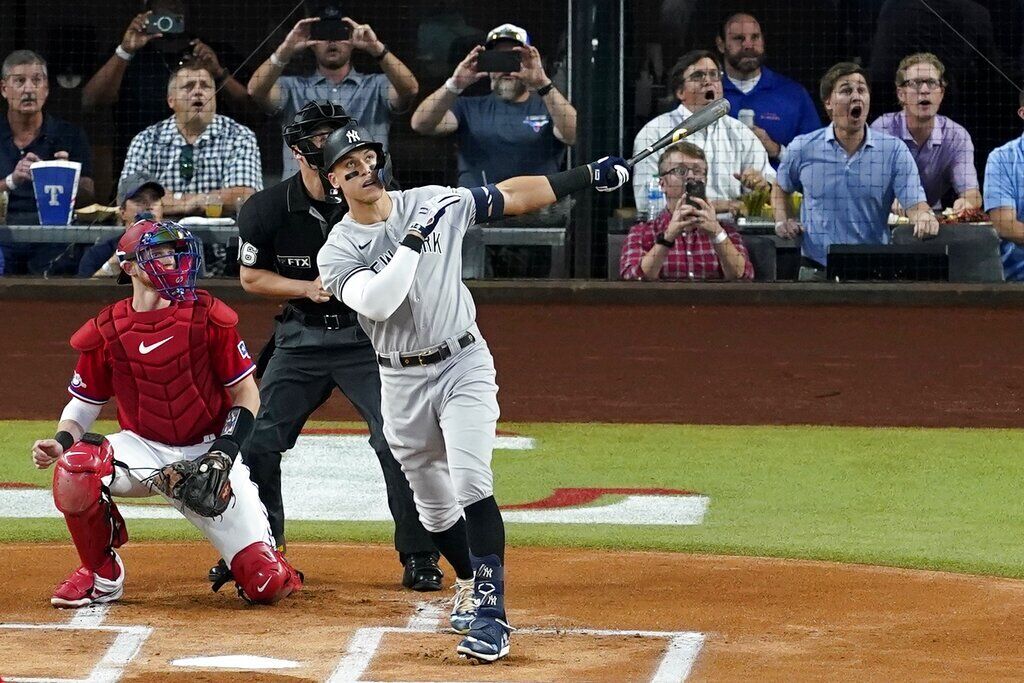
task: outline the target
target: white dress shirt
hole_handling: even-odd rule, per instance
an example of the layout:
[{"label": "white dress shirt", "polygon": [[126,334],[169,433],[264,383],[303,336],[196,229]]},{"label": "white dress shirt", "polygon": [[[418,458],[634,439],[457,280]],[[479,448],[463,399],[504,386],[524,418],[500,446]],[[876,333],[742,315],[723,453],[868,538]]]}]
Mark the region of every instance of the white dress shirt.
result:
[{"label": "white dress shirt", "polygon": [[[760,172],[768,182],[775,183],[775,172],[771,166],[765,148],[755,135],[743,124],[730,116],[725,116],[706,128],[684,139],[703,149],[707,159],[708,169],[706,192],[708,200],[736,200],[741,196],[741,184],[733,175],[751,167]],[[691,115],[690,111],[681,104],[677,108],[650,120],[638,133],[634,142],[634,154],[657,141]],[[666,149],[651,155],[637,164],[633,172],[633,188],[637,206],[646,206],[646,183],[658,173],[658,160]]]}]

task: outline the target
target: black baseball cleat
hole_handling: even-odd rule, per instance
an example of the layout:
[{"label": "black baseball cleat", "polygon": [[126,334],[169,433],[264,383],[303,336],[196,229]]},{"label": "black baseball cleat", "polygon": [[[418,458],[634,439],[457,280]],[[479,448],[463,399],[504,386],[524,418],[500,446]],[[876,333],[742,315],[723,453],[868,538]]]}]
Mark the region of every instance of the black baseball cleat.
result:
[{"label": "black baseball cleat", "polygon": [[211,583],[213,592],[217,592],[225,584],[234,578],[231,570],[223,559],[220,559],[217,565],[211,567],[208,573],[208,579]]},{"label": "black baseball cleat", "polygon": [[409,555],[406,559],[402,582],[403,586],[419,592],[439,591],[442,587],[443,572],[438,565],[439,556],[438,552],[422,552]]}]

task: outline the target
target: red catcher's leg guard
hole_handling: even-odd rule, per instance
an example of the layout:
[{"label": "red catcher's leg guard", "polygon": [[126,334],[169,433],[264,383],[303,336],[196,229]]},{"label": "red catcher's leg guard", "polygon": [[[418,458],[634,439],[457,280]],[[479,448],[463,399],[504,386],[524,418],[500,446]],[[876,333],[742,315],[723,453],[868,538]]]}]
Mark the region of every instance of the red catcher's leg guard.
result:
[{"label": "red catcher's leg guard", "polygon": [[83,565],[93,572],[109,572],[113,567],[113,548],[122,546],[128,539],[124,521],[110,497],[108,486],[103,480],[114,475],[113,448],[104,436],[93,434],[86,434],[57,460],[54,472],[52,492],[56,507],[64,514],[67,525]]},{"label": "red catcher's leg guard", "polygon": [[301,588],[303,584],[303,575],[293,568],[282,553],[265,543],[257,542],[248,546],[236,554],[232,560],[230,567],[241,597],[248,602],[260,604],[272,604]]}]

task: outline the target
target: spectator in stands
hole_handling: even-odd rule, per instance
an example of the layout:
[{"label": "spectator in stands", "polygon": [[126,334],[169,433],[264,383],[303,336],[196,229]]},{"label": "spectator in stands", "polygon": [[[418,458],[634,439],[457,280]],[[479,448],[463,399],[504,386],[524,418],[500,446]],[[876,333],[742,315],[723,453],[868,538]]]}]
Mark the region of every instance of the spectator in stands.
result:
[{"label": "spectator in stands", "polygon": [[[7,56],[0,70],[0,93],[7,103],[6,115],[0,119],[0,191],[8,191],[7,224],[38,224],[39,220],[30,167],[35,161],[65,159],[82,163],[77,198],[78,205],[87,205],[93,202],[92,155],[85,133],[81,128],[43,112],[49,93],[47,62],[38,54],[29,50],[16,50]],[[5,257],[5,273],[10,274],[55,274],[54,263],[67,249],[67,245],[18,243],[0,245]]]},{"label": "spectator in stands", "polygon": [[725,96],[731,104],[730,115],[739,119],[739,111],[747,109],[754,111],[754,123],[752,130],[765,147],[771,161],[777,162],[783,150],[797,135],[811,132],[821,127],[821,122],[813,101],[807,90],[795,81],[779,74],[764,66],[765,56],[765,41],[758,19],[749,14],[737,12],[726,19],[716,39],[717,49],[724,59],[726,78],[723,82]]},{"label": "spectator in stands", "polygon": [[[158,222],[163,219],[162,199],[166,193],[162,185],[153,177],[143,173],[136,173],[121,179],[117,189],[118,223],[129,227],[147,214],[149,218]],[[95,244],[86,251],[79,262],[78,277],[114,277],[120,273],[119,263],[116,255],[117,244],[123,233]]]},{"label": "spectator in stands", "polygon": [[[567,145],[576,144],[577,111],[554,85],[545,70],[541,56],[525,29],[511,24],[503,24],[489,31],[484,46],[475,46],[459,64],[444,85],[425,99],[412,115],[412,127],[418,133],[437,136],[455,134],[458,153],[458,186],[469,187],[500,182],[520,175],[544,175],[557,172],[564,162]],[[489,274],[500,277],[544,277],[550,272],[551,254],[548,247],[521,246],[515,247],[488,248]],[[543,210],[500,222],[506,226],[567,226],[572,200],[568,197]],[[521,57],[520,71],[507,73],[477,71],[477,59],[486,49],[502,52],[517,52]],[[490,78],[491,93],[483,96],[459,97],[465,89],[483,78]]]},{"label": "spectator in stands", "polygon": [[928,202],[933,209],[942,209],[942,198],[953,188],[958,194],[952,208],[957,212],[983,206],[974,159],[974,146],[971,136],[965,128],[944,116],[937,115],[945,91],[944,64],[932,53],[916,53],[901,60],[896,73],[897,96],[902,107],[900,112],[884,114],[872,123],[872,128],[903,140],[915,159]]},{"label": "spectator in stands", "polygon": [[[576,144],[577,111],[552,84],[546,73],[538,49],[531,45],[527,30],[506,23],[489,32],[485,45],[487,49],[518,52],[521,58],[521,70],[513,73],[490,73],[477,71],[477,60],[485,46],[475,46],[456,68],[446,83],[422,102],[413,114],[412,127],[416,132],[426,135],[458,134],[458,186],[467,187],[499,182],[520,175],[542,175],[557,172],[564,161],[566,146]],[[464,90],[477,81],[489,76],[492,92],[482,97],[458,97]]]},{"label": "spectator in stands", "polygon": [[[248,120],[257,114],[244,85],[234,78],[227,62],[235,63],[239,61],[227,45],[212,45],[197,37],[196,32],[202,27],[193,27],[187,0],[148,0],[142,4],[145,10],[132,19],[113,53],[82,89],[82,106],[87,113],[106,107],[113,107],[114,124],[114,169],[121,168],[128,144],[143,129],[163,119],[166,113],[164,87],[170,74],[186,61],[198,64],[205,68],[213,78],[224,109],[233,117]],[[184,32],[163,34],[147,32],[147,24],[151,16],[165,14],[182,15]]]},{"label": "spectator in stands", "polygon": [[[718,212],[740,213],[741,205],[739,199],[744,188],[764,188],[774,181],[775,173],[770,164],[765,148],[751,130],[732,117],[724,117],[686,139],[704,150],[708,165],[707,197]],[[643,126],[634,141],[634,154],[654,143],[690,116],[722,96],[722,68],[714,54],[704,50],[695,50],[683,55],[670,72],[670,86],[681,103],[678,107],[653,119]],[[648,182],[657,172],[657,161],[653,155],[637,164],[633,173],[633,189],[638,208],[646,206],[646,190]]]},{"label": "spectator in stands", "polygon": [[167,88],[167,104],[174,112],[172,116],[143,130],[131,142],[121,175],[122,180],[136,173],[145,173],[157,179],[172,196],[163,200],[163,212],[169,216],[184,216],[204,213],[208,203],[220,204],[224,213],[233,213],[238,205],[262,187],[260,156],[254,132],[230,118],[216,113],[215,84],[211,73],[201,65],[187,62],[172,72]]},{"label": "spectator in stands", "polygon": [[686,185],[695,181],[704,184],[707,179],[707,163],[704,152],[697,146],[684,141],[662,153],[658,162],[660,184],[667,201],[667,209],[651,220],[632,226],[620,256],[620,278],[627,280],[676,280],[753,279],[753,269],[740,235],[732,227],[720,224],[712,206],[700,196],[688,197]]},{"label": "spectator in stands", "polygon": [[[985,170],[984,206],[1001,239],[1000,250],[1005,279],[1009,281],[1024,281],[1024,134],[993,150],[988,157]],[[1024,89],[1019,94],[1018,116],[1024,120]]]},{"label": "spectator in stands", "polygon": [[[280,115],[282,122],[290,122],[298,110],[311,101],[328,101],[340,105],[379,142],[387,148],[392,113],[405,111],[418,94],[419,85],[411,70],[380,40],[369,24],[360,24],[348,17],[340,18],[350,32],[350,38],[342,40],[316,40],[312,38],[313,27],[325,16],[342,17],[335,3],[327,2],[318,14],[298,21],[279,46],[250,78],[247,91],[266,112]],[[308,48],[314,54],[317,66],[313,74],[306,76],[282,76],[285,67],[296,55]],[[351,61],[353,50],[362,50],[377,61],[384,73],[361,73],[354,68]],[[283,145],[283,177],[291,176],[299,170],[292,151]]]},{"label": "spectator in stands", "polygon": [[[802,235],[800,280],[824,280],[828,249],[831,244],[888,244],[891,237],[887,217],[895,197],[906,208],[916,237],[923,239],[938,234],[938,222],[927,202],[914,159],[906,146],[897,138],[870,128],[866,125],[870,104],[870,90],[865,71],[855,63],[842,62],[833,66],[821,79],[820,94],[832,123],[818,131],[795,138],[783,154],[772,199],[776,221],[776,233],[783,238],[796,238]],[[790,193],[803,192],[800,221],[790,215]]]}]

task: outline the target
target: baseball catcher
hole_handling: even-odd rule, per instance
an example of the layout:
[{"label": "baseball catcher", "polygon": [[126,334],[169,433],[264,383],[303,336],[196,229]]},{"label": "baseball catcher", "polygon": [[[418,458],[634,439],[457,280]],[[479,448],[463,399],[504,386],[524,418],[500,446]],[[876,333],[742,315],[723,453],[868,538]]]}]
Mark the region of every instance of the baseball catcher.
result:
[{"label": "baseball catcher", "polygon": [[[252,359],[236,330],[237,316],[227,305],[194,286],[202,258],[198,240],[178,224],[144,219],[129,227],[119,241],[117,252],[122,271],[118,281],[132,284],[132,295],[105,308],[73,334],[71,344],[80,354],[68,391],[72,395],[60,418],[55,437],[34,442],[32,460],[41,470],[55,464],[52,493],[56,507],[62,512],[82,564],[53,591],[51,605],[68,609],[118,600],[124,592],[125,567],[116,550],[128,540],[127,528],[112,496],[141,497],[161,493],[207,537],[229,564],[240,596],[250,603],[272,604],[302,587],[302,577],[275,548],[266,515],[239,456],[240,446],[252,431],[259,400]],[[88,432],[109,398],[116,398],[119,432],[105,436]]]}]

